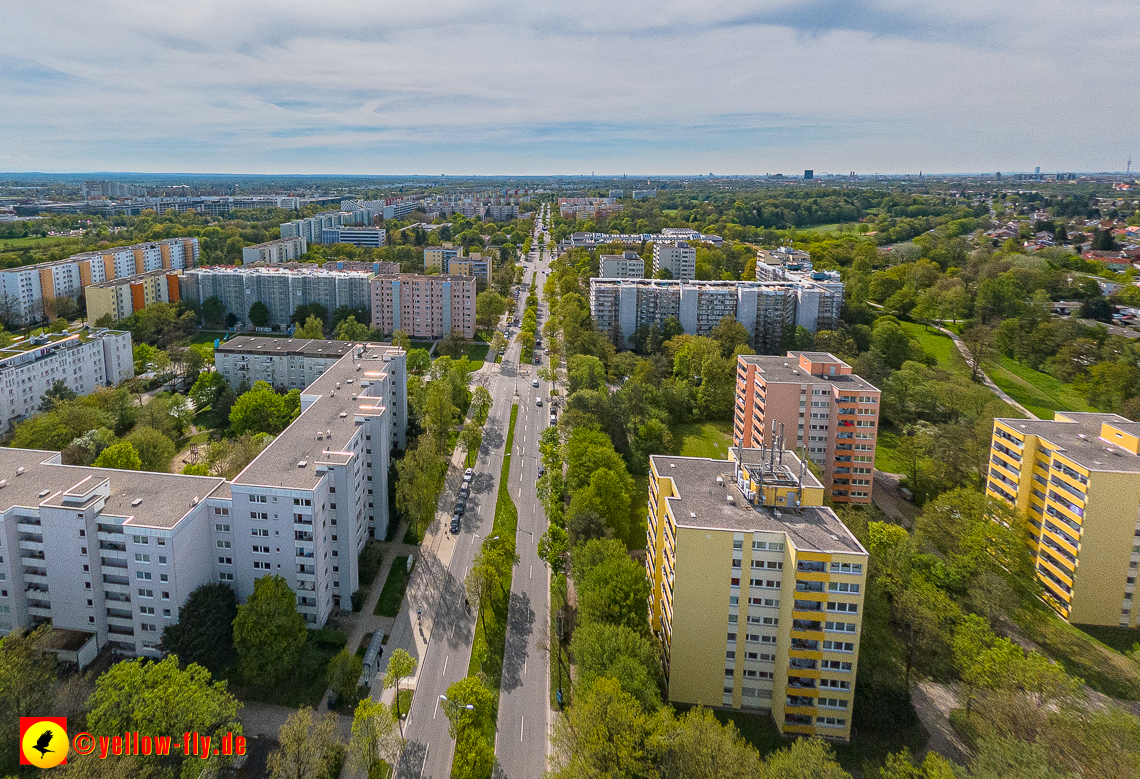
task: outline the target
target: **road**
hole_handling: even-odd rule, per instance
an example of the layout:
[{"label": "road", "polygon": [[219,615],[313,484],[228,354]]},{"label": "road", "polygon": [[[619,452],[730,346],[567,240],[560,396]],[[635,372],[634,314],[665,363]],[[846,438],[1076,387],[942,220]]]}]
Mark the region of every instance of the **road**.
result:
[{"label": "road", "polygon": [[[419,560],[385,654],[401,646],[419,660],[413,703],[406,724],[407,745],[396,768],[397,779],[443,779],[450,776],[454,747],[439,700],[449,685],[467,675],[476,620],[464,608],[464,582],[477,548],[492,526],[512,402],[520,402],[509,482],[519,515],[517,547],[521,561],[515,572],[511,595],[496,748],[506,777],[540,777],[546,768],[548,659],[537,647],[538,626],[547,621],[549,585],[545,566],[537,557],[537,542],[545,528],[545,517],[536,495],[538,442],[549,409],[535,406],[534,396],[546,389],[531,387],[537,365],[519,366],[520,346],[512,342],[500,364],[485,363],[474,380],[484,382],[494,398],[475,466],[476,475],[460,535],[454,538],[446,528],[462,477],[462,469],[453,461],[437,510],[437,516],[422,545]],[[422,623],[416,618],[416,609],[422,610]],[[525,284],[519,305],[525,305]]]},{"label": "road", "polygon": [[[532,779],[543,775],[547,767],[547,750],[550,722],[549,655],[541,646],[549,620],[549,578],[547,566],[537,556],[537,542],[548,527],[545,513],[537,495],[540,435],[550,424],[550,385],[539,379],[537,389],[533,385],[539,365],[519,366],[528,373],[517,377],[519,408],[509,476],[510,493],[518,511],[517,549],[520,559],[513,578],[509,608],[497,726],[496,755],[500,766],[495,776],[510,779]],[[538,252],[532,252],[527,265],[536,271],[541,319],[544,323],[548,315],[542,297],[543,272],[549,268],[549,255],[544,254],[540,262]],[[526,295],[524,290],[518,303],[518,315],[521,320]],[[509,354],[517,360],[518,347],[514,346]],[[544,403],[541,408],[535,403],[540,397]]]}]

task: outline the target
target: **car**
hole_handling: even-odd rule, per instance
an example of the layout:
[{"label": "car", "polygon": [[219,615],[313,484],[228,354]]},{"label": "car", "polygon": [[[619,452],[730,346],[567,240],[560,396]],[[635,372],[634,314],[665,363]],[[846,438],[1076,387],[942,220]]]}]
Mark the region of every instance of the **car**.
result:
[{"label": "car", "polygon": [[455,535],[459,535],[461,528],[461,517],[457,515],[452,517],[450,524],[450,532]]},{"label": "car", "polygon": [[540,464],[538,468],[538,472],[539,476],[543,476],[545,473],[545,466],[541,464]]},{"label": "car", "polygon": [[536,388],[540,387],[540,382],[538,378],[534,378],[532,382],[532,386]]},{"label": "car", "polygon": [[466,509],[466,502],[463,500],[459,500],[455,505],[453,511],[454,514],[460,516],[464,514]]},{"label": "car", "polygon": [[552,412],[549,418],[550,425],[553,426],[557,424],[557,418],[555,414],[553,413]]},{"label": "car", "polygon": [[535,355],[534,360],[535,361],[533,361],[535,365],[539,365],[541,362],[541,356],[539,355]]},{"label": "car", "polygon": [[473,468],[467,468],[464,473],[464,477],[463,478],[465,482],[470,482],[473,478],[475,473]]},{"label": "car", "polygon": [[543,353],[546,355],[548,355],[550,354],[550,350],[549,348],[545,348]]},{"label": "car", "polygon": [[458,491],[458,498],[465,500],[469,497],[470,491],[468,482],[464,482],[461,486]]},{"label": "car", "polygon": [[543,406],[543,402],[541,397],[536,397],[536,405],[537,407],[541,407]]}]

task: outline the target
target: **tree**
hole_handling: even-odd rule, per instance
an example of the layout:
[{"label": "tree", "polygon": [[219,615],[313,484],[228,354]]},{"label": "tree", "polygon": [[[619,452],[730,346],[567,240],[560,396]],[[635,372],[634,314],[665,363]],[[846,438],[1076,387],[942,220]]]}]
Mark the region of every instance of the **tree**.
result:
[{"label": "tree", "polygon": [[756,749],[743,739],[731,720],[722,725],[710,710],[703,707],[697,707],[680,716],[676,723],[650,742],[657,774],[660,779],[756,779],[760,774],[761,763]]},{"label": "tree", "polygon": [[43,651],[52,632],[51,625],[44,624],[32,630],[18,628],[0,640],[0,706],[10,718],[35,715],[49,709],[57,677],[55,656]]},{"label": "tree", "polygon": [[619,474],[607,468],[599,468],[591,474],[589,485],[573,494],[569,510],[572,515],[590,511],[600,515],[618,538],[625,538],[628,534],[631,503],[628,474],[623,473]]},{"label": "tree", "polygon": [[849,774],[843,770],[836,760],[831,746],[817,736],[809,739],[798,739],[788,747],[778,750],[767,757],[759,774],[759,779],[851,779]]},{"label": "tree", "polygon": [[251,306],[248,312],[248,321],[255,327],[264,328],[269,326],[270,318],[270,311],[264,302],[260,301],[255,301]]},{"label": "tree", "polygon": [[587,688],[576,688],[577,699],[564,716],[556,720],[551,740],[554,779],[568,779],[612,777],[646,777],[652,775],[651,761],[646,749],[653,730],[652,721],[638,701],[623,690],[617,680],[601,677]]},{"label": "tree", "polygon": [[267,765],[271,779],[323,779],[335,765],[343,751],[336,737],[337,714],[328,711],[322,716],[316,715],[308,705],[292,713],[281,728],[278,738],[280,747],[268,756]]},{"label": "tree", "polygon": [[276,393],[267,382],[257,381],[250,390],[239,397],[230,412],[230,426],[232,434],[239,435],[246,432],[277,434],[292,420],[284,397]]},{"label": "tree", "polygon": [[503,583],[510,577],[512,568],[519,563],[520,559],[517,553],[514,538],[507,535],[503,535],[486,539],[476,555],[475,562],[484,561],[492,567],[496,574],[503,596],[508,595]]},{"label": "tree", "polygon": [[[218,743],[227,732],[242,733],[242,726],[238,714],[241,705],[228,690],[225,682],[214,682],[207,670],[195,664],[181,670],[176,657],[168,657],[158,661],[143,658],[116,663],[97,679],[95,691],[88,701],[87,731],[96,736],[115,736],[134,731],[164,734],[198,732]],[[173,776],[183,775],[183,767],[187,768],[186,775],[198,775],[202,770],[213,776],[232,762],[233,757],[213,755],[204,760],[172,750],[170,756],[134,757],[133,761],[156,768],[174,766]],[[193,759],[193,771],[183,764]]]},{"label": "tree", "polygon": [[191,592],[186,602],[179,610],[177,623],[167,625],[164,629],[162,639],[162,649],[175,655],[184,666],[195,663],[204,667],[216,676],[224,676],[235,660],[233,634],[233,624],[238,612],[237,599],[234,590],[227,584],[216,582],[201,585]]},{"label": "tree", "polygon": [[566,556],[570,548],[570,541],[566,531],[558,525],[551,523],[538,542],[537,549],[538,556],[549,565],[552,573],[556,576],[564,572],[566,561]]},{"label": "tree", "polygon": [[448,462],[445,458],[432,451],[430,444],[425,443],[421,438],[421,442],[416,446],[407,450],[406,454],[397,462],[396,501],[397,509],[408,518],[410,525],[422,533],[434,518],[438,499],[439,479]]},{"label": "tree", "polygon": [[472,419],[465,424],[460,433],[458,439],[458,443],[465,454],[465,464],[469,466],[474,464],[475,458],[471,453],[477,454],[482,438],[482,428],[478,420]]},{"label": "tree", "polygon": [[[450,735],[456,740],[456,756],[462,752],[461,745],[469,745],[473,739],[483,740],[479,725],[495,718],[495,695],[477,677],[469,676],[450,684],[445,695],[446,701],[440,701],[448,718]],[[479,774],[464,772],[462,776],[476,776]]]},{"label": "tree", "polygon": [[229,387],[223,375],[216,371],[209,371],[200,374],[196,380],[190,391],[189,396],[198,410],[202,410],[209,406],[213,406],[219,399],[222,393]]},{"label": "tree", "polygon": [[993,355],[993,330],[986,325],[976,324],[963,330],[962,341],[966,347],[969,356],[968,360],[971,370],[971,379],[977,381],[982,369],[982,364]]},{"label": "tree", "polygon": [[226,312],[225,305],[218,296],[210,296],[203,301],[201,307],[201,314],[204,326],[208,328],[216,328],[221,326],[224,322]]},{"label": "tree", "polygon": [[422,374],[428,371],[431,366],[431,359],[428,349],[416,348],[407,350],[407,354],[406,358],[408,371],[413,374]]},{"label": "tree", "polygon": [[486,606],[494,596],[496,585],[499,579],[497,571],[480,551],[476,556],[464,582],[465,590],[469,599],[473,602],[478,610],[481,622],[485,633],[486,629],[484,611]]},{"label": "tree", "polygon": [[328,310],[324,305],[315,302],[297,306],[289,319],[292,324],[300,325],[303,323],[307,323],[309,319],[314,317],[322,323],[331,321]]},{"label": "tree", "polygon": [[411,348],[411,343],[410,339],[404,331],[398,329],[393,331],[391,338],[392,345],[405,350],[407,353]]},{"label": "tree", "polygon": [[489,289],[478,293],[476,299],[476,323],[479,328],[487,330],[494,328],[507,309],[507,302],[498,292]]},{"label": "tree", "polygon": [[489,390],[484,385],[479,385],[474,390],[471,403],[472,417],[482,425],[486,420],[493,403],[493,398]]},{"label": "tree", "polygon": [[408,678],[414,673],[417,666],[417,660],[401,647],[394,650],[389,660],[383,679],[383,684],[385,689],[392,687],[396,689],[395,714],[397,721],[402,721],[403,715],[400,709],[399,693],[401,680]]},{"label": "tree", "polygon": [[661,707],[661,697],[655,670],[658,666],[656,651],[649,638],[636,632],[625,626],[587,621],[575,630],[571,644],[571,653],[575,660],[576,673],[575,684],[586,688],[598,677],[607,677],[617,680],[625,691],[637,699],[648,713]]},{"label": "tree", "polygon": [[66,382],[61,379],[56,379],[51,386],[42,396],[39,411],[44,412],[50,411],[57,403],[74,400],[77,396],[76,392],[68,386]]},{"label": "tree", "polygon": [[94,467],[119,469],[124,470],[142,470],[142,464],[138,453],[130,442],[123,441],[107,447],[94,461]]},{"label": "tree", "polygon": [[349,316],[337,325],[334,336],[337,340],[348,341],[364,341],[368,340],[370,333],[370,329],[368,325],[358,322],[354,316]]},{"label": "tree", "polygon": [[1110,230],[1104,230],[1098,229],[1094,231],[1090,249],[1098,251],[1113,251],[1119,248],[1114,240]]},{"label": "tree", "polygon": [[733,355],[735,349],[741,345],[750,345],[751,339],[747,330],[733,315],[726,315],[720,321],[709,333],[709,337],[719,344],[722,356],[727,358]]},{"label": "tree", "polygon": [[303,325],[296,327],[294,333],[294,338],[303,339],[324,339],[324,328],[323,321],[314,316],[309,316],[305,321]]},{"label": "tree", "polygon": [[642,566],[624,554],[620,557],[611,557],[593,567],[585,577],[579,577],[576,570],[575,581],[578,589],[579,625],[593,623],[605,623],[624,626],[641,635],[648,635],[648,620],[645,605],[648,598],[650,587]]},{"label": "tree", "polygon": [[358,684],[363,668],[363,661],[361,657],[344,649],[330,659],[327,670],[328,687],[334,693],[337,707],[343,710],[347,705],[355,705],[357,700]]},{"label": "tree", "polygon": [[363,773],[366,779],[381,779],[385,766],[394,762],[401,748],[401,741],[397,727],[397,721],[390,708],[378,701],[374,701],[370,698],[364,698],[358,703],[354,713],[351,738],[348,750],[349,764],[357,771]]},{"label": "tree", "polygon": [[254,590],[246,604],[239,606],[234,625],[234,642],[243,678],[254,686],[266,689],[289,677],[294,671],[299,654],[307,636],[305,621],[296,608],[296,597],[285,579],[278,575],[260,577],[255,581]]},{"label": "tree", "polygon": [[424,403],[424,413],[429,444],[434,452],[442,456],[447,452],[448,435],[451,431],[458,410],[453,403],[453,393],[449,382],[438,380],[429,383],[426,389]]},{"label": "tree", "polygon": [[142,470],[168,472],[172,460],[176,453],[176,448],[172,440],[162,433],[150,427],[143,426],[137,428],[125,439],[136,451],[140,460]]}]

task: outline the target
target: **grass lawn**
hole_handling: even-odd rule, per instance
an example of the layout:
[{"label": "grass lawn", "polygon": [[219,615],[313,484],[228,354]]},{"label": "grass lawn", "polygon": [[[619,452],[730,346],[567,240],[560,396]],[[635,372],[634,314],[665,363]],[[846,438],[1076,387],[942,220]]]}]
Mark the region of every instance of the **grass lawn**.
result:
[{"label": "grass lawn", "polygon": [[369,588],[373,583],[378,572],[382,566],[383,558],[379,542],[370,539],[358,556],[359,585],[361,589]]},{"label": "grass lawn", "polygon": [[932,328],[928,330],[921,325],[916,323],[904,322],[901,327],[909,334],[917,339],[925,351],[935,357],[942,369],[958,375],[968,376],[971,371],[950,337]]},{"label": "grass lawn", "polygon": [[830,223],[832,224],[814,225],[803,228],[800,232],[805,233],[815,232],[818,233],[835,233],[839,232],[839,228],[848,223]]},{"label": "grass lawn", "polygon": [[1001,357],[997,363],[989,363],[984,368],[995,384],[1036,415],[1044,419],[1053,419],[1053,411],[1096,411],[1072,385],[1066,384],[1047,374],[1030,368],[1010,358]]},{"label": "grass lawn", "polygon": [[880,430],[877,442],[875,456],[875,469],[889,473],[908,473],[908,466],[899,449],[900,441],[900,435],[892,428],[884,425]]},{"label": "grass lawn", "polygon": [[[1112,697],[1128,700],[1140,700],[1140,665],[1099,640],[1101,637],[1111,639],[1113,646],[1120,646],[1127,640],[1125,631],[1114,632],[1113,628],[1090,628],[1080,629],[1063,621],[1042,604],[1034,603],[1018,616],[1018,624],[1029,639],[1036,643],[1042,650],[1062,665],[1069,674],[1081,678],[1092,688]],[[1136,635],[1138,631],[1128,631]]]},{"label": "grass lawn", "polygon": [[270,690],[263,691],[253,690],[237,684],[233,685],[239,698],[252,698],[267,703],[284,705],[294,709],[306,705],[316,708],[327,689],[327,666],[332,657],[345,647],[348,639],[343,632],[332,630],[309,630],[291,681],[287,680]]},{"label": "grass lawn", "polygon": [[1115,650],[1122,653],[1128,653],[1140,640],[1140,629],[1110,626],[1076,625],[1078,629]]},{"label": "grass lawn", "polygon": [[408,556],[398,556],[394,560],[390,571],[374,610],[375,615],[390,617],[397,617],[410,577],[407,567]]},{"label": "grass lawn", "polygon": [[674,426],[672,433],[676,447],[682,456],[706,457],[721,459],[727,458],[732,439],[732,422],[703,422],[687,423]]},{"label": "grass lawn", "polygon": [[50,236],[46,237],[30,236],[22,238],[0,238],[0,251],[4,251],[20,249],[48,249],[60,246],[72,244],[78,246],[83,242],[79,236]]},{"label": "grass lawn", "polygon": [[213,358],[214,340],[222,341],[229,334],[225,331],[207,331],[203,330],[197,332],[187,341],[187,345],[195,346],[199,346],[202,351],[208,352],[207,357],[211,362]]}]

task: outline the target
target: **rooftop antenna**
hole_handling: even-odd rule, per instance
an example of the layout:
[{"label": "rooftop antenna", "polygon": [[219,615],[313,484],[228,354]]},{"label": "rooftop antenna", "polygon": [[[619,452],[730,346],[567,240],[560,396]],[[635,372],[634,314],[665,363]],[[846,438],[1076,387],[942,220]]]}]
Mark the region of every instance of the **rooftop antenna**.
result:
[{"label": "rooftop antenna", "polygon": [[782,468],[782,459],[784,447],[784,423],[781,422],[779,425],[780,436],[779,437],[779,464]]},{"label": "rooftop antenna", "polygon": [[774,470],[775,454],[778,443],[778,435],[774,425],[773,424],[772,435],[773,442],[769,454],[769,470]]}]

